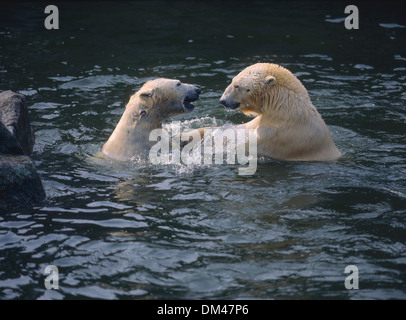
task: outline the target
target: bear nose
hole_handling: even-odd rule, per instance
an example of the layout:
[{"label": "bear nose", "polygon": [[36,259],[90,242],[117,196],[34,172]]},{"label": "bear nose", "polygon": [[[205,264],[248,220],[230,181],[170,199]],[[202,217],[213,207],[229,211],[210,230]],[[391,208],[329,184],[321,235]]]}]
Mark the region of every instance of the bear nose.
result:
[{"label": "bear nose", "polygon": [[196,88],[195,90],[197,94],[200,94],[201,93],[201,89],[200,88]]},{"label": "bear nose", "polygon": [[224,107],[226,104],[226,100],[225,99],[221,99],[219,100],[220,104],[222,104]]}]

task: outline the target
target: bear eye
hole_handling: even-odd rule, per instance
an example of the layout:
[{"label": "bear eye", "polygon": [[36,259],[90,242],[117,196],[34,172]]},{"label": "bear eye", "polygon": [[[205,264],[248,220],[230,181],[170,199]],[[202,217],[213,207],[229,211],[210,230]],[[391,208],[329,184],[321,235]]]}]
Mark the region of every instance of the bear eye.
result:
[{"label": "bear eye", "polygon": [[180,86],[181,84],[180,80],[179,82],[177,82],[176,86]]},{"label": "bear eye", "polygon": [[237,89],[239,88],[239,85],[235,85],[234,88]]},{"label": "bear eye", "polygon": [[250,92],[250,89],[246,89],[246,92]]}]

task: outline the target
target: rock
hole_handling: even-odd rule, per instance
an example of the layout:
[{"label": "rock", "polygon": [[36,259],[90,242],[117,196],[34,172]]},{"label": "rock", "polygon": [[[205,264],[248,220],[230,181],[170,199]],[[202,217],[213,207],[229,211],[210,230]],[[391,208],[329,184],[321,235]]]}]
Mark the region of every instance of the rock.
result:
[{"label": "rock", "polygon": [[25,154],[24,153],[20,145],[16,139],[8,130],[0,120],[0,154],[21,155]]},{"label": "rock", "polygon": [[14,210],[18,211],[22,208],[42,205],[45,199],[45,192],[40,178],[35,167],[33,160],[28,156],[32,151],[34,143],[34,133],[30,124],[24,96],[10,91],[0,92],[0,214]]},{"label": "rock", "polygon": [[35,136],[29,120],[29,116],[24,95],[8,90],[0,93],[0,120],[8,130],[17,140],[25,154],[29,156],[32,152],[35,140]]},{"label": "rock", "polygon": [[0,155],[0,213],[12,210],[16,210],[17,211],[23,207],[41,205],[45,199],[45,192],[40,178],[34,165],[33,161],[29,156],[23,155]]}]

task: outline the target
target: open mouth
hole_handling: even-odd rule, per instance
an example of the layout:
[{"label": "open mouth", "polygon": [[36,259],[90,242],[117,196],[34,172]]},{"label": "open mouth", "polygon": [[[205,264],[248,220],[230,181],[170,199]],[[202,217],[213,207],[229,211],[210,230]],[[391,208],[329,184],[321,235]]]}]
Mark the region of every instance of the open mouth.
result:
[{"label": "open mouth", "polygon": [[189,112],[193,110],[195,106],[191,103],[197,100],[196,98],[196,100],[192,100],[185,98],[184,102],[183,103],[185,109]]},{"label": "open mouth", "polygon": [[193,111],[192,110],[196,107],[192,104],[197,100],[198,100],[199,96],[197,95],[193,97],[187,96],[186,96],[183,102],[183,105],[187,112]]},{"label": "open mouth", "polygon": [[186,96],[183,101],[184,111],[189,112],[193,110],[195,106],[192,103],[199,99],[199,94],[200,96],[201,91],[199,88],[192,86],[191,85],[192,89],[188,90]]}]

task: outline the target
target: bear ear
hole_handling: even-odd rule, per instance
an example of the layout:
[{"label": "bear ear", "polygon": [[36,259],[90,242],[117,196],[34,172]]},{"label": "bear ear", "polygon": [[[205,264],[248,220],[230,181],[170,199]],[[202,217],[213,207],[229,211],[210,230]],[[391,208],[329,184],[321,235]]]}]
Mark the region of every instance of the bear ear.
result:
[{"label": "bear ear", "polygon": [[146,91],[141,93],[140,96],[143,98],[149,98],[153,96],[155,92],[156,88],[154,88],[154,89]]},{"label": "bear ear", "polygon": [[276,82],[276,78],[272,76],[267,76],[264,81],[263,83],[266,85],[272,85]]},{"label": "bear ear", "polygon": [[147,91],[149,92],[144,92],[140,94],[140,97],[144,98],[148,98],[152,96],[153,94],[153,92],[151,91]]}]

